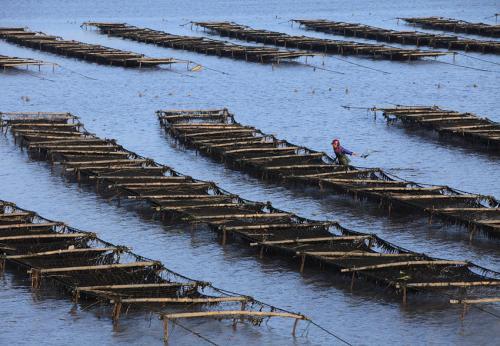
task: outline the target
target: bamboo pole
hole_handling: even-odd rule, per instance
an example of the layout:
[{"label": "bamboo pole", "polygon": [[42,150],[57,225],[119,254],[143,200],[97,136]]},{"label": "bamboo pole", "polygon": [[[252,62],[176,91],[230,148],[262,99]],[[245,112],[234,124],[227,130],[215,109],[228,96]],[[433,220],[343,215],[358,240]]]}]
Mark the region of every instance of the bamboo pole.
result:
[{"label": "bamboo pole", "polygon": [[105,247],[103,248],[87,248],[67,249],[63,249],[41,252],[16,255],[11,255],[4,257],[7,259],[23,259],[37,257],[49,256],[53,255],[72,254],[83,253],[100,252],[117,251],[121,249],[114,247]]},{"label": "bamboo pole", "polygon": [[458,195],[407,195],[391,194],[391,197],[402,200],[412,200],[439,199],[473,199],[480,198],[480,196],[476,195],[468,195],[464,194]]},{"label": "bamboo pole", "polygon": [[134,182],[128,183],[116,183],[108,186],[108,188],[119,187],[132,188],[136,187],[138,188],[143,187],[147,187],[154,186],[152,187],[170,186],[174,186],[195,187],[208,186],[212,183],[206,182],[196,182],[178,181],[178,182],[175,181],[171,182],[150,182],[138,183]]},{"label": "bamboo pole", "polygon": [[329,164],[298,164],[296,165],[277,166],[269,167],[265,167],[264,170],[268,171],[272,171],[290,169],[312,168],[332,168],[336,166]]},{"label": "bamboo pole", "polygon": [[145,163],[149,161],[145,159],[114,159],[112,160],[97,160],[91,161],[93,160],[85,161],[80,161],[64,162],[65,165],[70,166],[80,166],[91,165],[110,164],[119,163],[138,164]]},{"label": "bamboo pole", "polygon": [[10,229],[31,228],[41,228],[46,227],[63,226],[64,224],[65,223],[57,222],[47,222],[45,223],[28,223],[12,224],[0,225],[0,230]]},{"label": "bamboo pole", "polygon": [[243,218],[247,219],[268,218],[276,218],[289,217],[293,216],[289,213],[254,213],[250,214],[232,214],[230,215],[226,214],[222,215],[200,216],[191,216],[190,219],[195,220],[207,220],[226,219]]},{"label": "bamboo pole", "polygon": [[290,151],[294,151],[298,149],[300,149],[300,147],[274,147],[270,148],[247,148],[230,150],[226,150],[225,153],[226,154],[248,153],[249,152],[269,152]]},{"label": "bamboo pole", "polygon": [[139,284],[129,284],[107,285],[85,286],[76,287],[75,291],[87,291],[102,290],[104,291],[109,290],[132,289],[148,289],[170,287],[179,287],[188,286],[195,287],[198,283],[187,283],[167,282],[164,283]]},{"label": "bamboo pole", "polygon": [[259,157],[243,158],[240,160],[245,161],[253,162],[262,161],[268,161],[284,159],[291,158],[301,158],[306,159],[311,158],[320,157],[324,156],[324,153],[312,153],[310,154],[303,154],[283,155],[265,156]]},{"label": "bamboo pole", "polygon": [[408,183],[400,181],[396,181],[379,179],[355,179],[327,178],[323,178],[322,181],[324,181],[332,183],[345,183],[350,184],[348,183],[360,184],[369,183],[395,185],[407,185]]},{"label": "bamboo pole", "polygon": [[408,283],[406,287],[417,288],[421,288],[444,287],[460,287],[483,286],[495,286],[500,285],[500,280],[495,281],[487,281],[455,282],[434,282],[412,283]]},{"label": "bamboo pole", "polygon": [[216,317],[215,318],[223,316],[247,316],[270,317],[281,317],[299,319],[304,320],[308,319],[305,316],[297,314],[280,312],[272,312],[240,310],[227,310],[225,311],[217,311],[195,312],[181,313],[163,314],[161,319],[168,319],[170,320],[184,318]]},{"label": "bamboo pole", "polygon": [[[248,301],[248,297],[227,297],[205,298],[171,298],[155,297],[153,298],[148,297],[144,298],[130,298],[120,299],[120,302],[129,304],[138,303],[138,304],[145,303],[175,303],[198,304],[218,303],[223,302],[239,302]],[[115,301],[111,299],[110,303],[115,303]]]},{"label": "bamboo pole", "polygon": [[[110,142],[103,139],[92,137],[80,137],[82,138],[66,139],[46,141],[31,141],[27,148],[34,148],[55,145],[53,146],[61,145],[65,143],[105,143],[113,145],[114,144]],[[82,144],[83,147],[86,144]]]},{"label": "bamboo pole", "polygon": [[364,187],[354,188],[351,190],[356,191],[363,191],[386,192],[384,191],[391,192],[414,192],[423,191],[421,192],[428,191],[437,191],[441,190],[446,187],[437,186],[437,187],[426,188],[414,187]]},{"label": "bamboo pole", "polygon": [[441,208],[429,209],[429,211],[442,212],[442,213],[453,212],[460,212],[465,211],[465,212],[469,211],[478,212],[500,212],[500,208],[489,208],[483,207],[475,208],[469,207],[471,208]]},{"label": "bamboo pole", "polygon": [[248,206],[244,204],[234,203],[228,203],[226,204],[206,204],[198,205],[186,206],[182,206],[174,207],[166,206],[156,207],[157,211],[183,211],[192,209],[209,208],[221,208],[236,207],[241,208],[248,207]]},{"label": "bamboo pole", "polygon": [[106,171],[113,170],[138,170],[142,171],[142,170],[146,171],[150,170],[151,171],[155,170],[158,171],[165,171],[167,167],[161,167],[151,166],[143,167],[139,165],[141,163],[131,162],[127,165],[124,164],[120,165],[98,166],[83,166],[75,168],[66,168],[66,171],[74,171],[78,170],[82,171],[87,170],[93,171],[106,170]]},{"label": "bamboo pole", "polygon": [[252,140],[256,138],[260,138],[261,137],[256,137],[253,135],[249,135],[247,136],[239,136],[233,137],[229,136],[225,136],[222,138],[199,139],[195,139],[191,138],[185,140],[187,140],[198,145],[202,145],[204,144],[211,145],[215,143],[220,143],[231,144],[236,142],[237,141],[248,140]]},{"label": "bamboo pole", "polygon": [[58,149],[68,150],[77,149],[119,149],[122,147],[112,144],[96,145],[80,144],[82,145],[75,144],[71,145],[57,144],[45,144],[41,145],[37,144],[35,145],[31,144],[27,146],[29,147],[27,148],[39,148],[49,150],[53,152]]},{"label": "bamboo pole", "polygon": [[210,199],[216,200],[227,199],[233,199],[239,197],[236,195],[211,195],[207,194],[199,195],[190,194],[186,195],[148,195],[132,196],[128,196],[129,199],[147,199],[151,198],[163,201],[168,200],[174,201],[179,199],[181,200],[185,199],[189,200]]},{"label": "bamboo pole", "polygon": [[68,156],[72,154],[91,155],[114,156],[127,156],[131,154],[127,152],[111,151],[107,151],[87,150],[65,149],[49,149],[50,153],[53,154],[61,154],[66,155]]},{"label": "bamboo pole", "polygon": [[[103,265],[85,266],[66,267],[54,268],[45,268],[38,269],[40,273],[56,273],[64,272],[87,271],[101,270],[118,269],[133,268],[142,267],[155,266],[160,264],[159,262],[149,261],[145,261],[141,262],[123,263]],[[30,269],[27,273],[31,273]]]},{"label": "bamboo pole", "polygon": [[16,134],[39,134],[43,135],[39,137],[46,137],[42,134],[53,135],[76,136],[78,137],[83,135],[83,133],[76,131],[59,131],[41,130],[15,129],[13,127],[12,131]]},{"label": "bamboo pole", "polygon": [[62,238],[72,238],[91,237],[95,237],[95,234],[91,233],[81,233],[61,234],[56,233],[52,234],[47,234],[31,235],[9,236],[4,237],[0,237],[0,241],[19,240],[35,240],[39,239]]},{"label": "bamboo pole", "polygon": [[25,212],[15,212],[11,213],[4,213],[0,214],[0,219],[6,218],[17,217],[31,216],[35,215],[33,213]]},{"label": "bamboo pole", "polygon": [[410,257],[417,256],[417,254],[407,253],[393,254],[365,252],[361,251],[332,251],[314,252],[309,251],[305,252],[297,252],[297,255],[301,255],[303,254],[311,256],[337,257]]},{"label": "bamboo pole", "polygon": [[[239,141],[233,141],[229,143],[211,144],[206,142],[199,145],[202,146],[212,148],[219,148],[236,146],[243,145],[248,145],[261,143],[266,144],[275,144],[272,142],[263,142],[264,138],[262,137],[255,137],[255,139],[253,140]],[[194,141],[192,142],[197,144],[200,142],[198,141]]]},{"label": "bamboo pole", "polygon": [[175,176],[153,175],[147,175],[129,176],[123,175],[125,176],[113,175],[96,175],[94,176],[89,176],[88,179],[97,179],[118,180],[116,181],[123,180],[155,180],[178,181],[189,181],[189,178],[184,176]]},{"label": "bamboo pole", "polygon": [[466,265],[469,263],[462,261],[457,261],[435,260],[426,261],[409,261],[388,263],[366,266],[349,268],[341,269],[341,272],[349,272],[369,270],[388,268],[404,266],[409,266],[428,265],[432,266],[439,265]]},{"label": "bamboo pole", "polygon": [[38,122],[30,123],[24,122],[22,123],[15,123],[8,125],[10,126],[14,129],[18,127],[55,127],[53,128],[60,127],[79,127],[83,125],[80,123],[66,123],[68,124],[62,123],[63,124],[55,123],[36,123]]},{"label": "bamboo pole", "polygon": [[226,230],[231,231],[252,230],[259,229],[263,229],[286,228],[304,228],[324,226],[329,226],[333,223],[329,222],[314,222],[316,223],[295,224],[291,223],[285,224],[274,224],[256,225],[234,226],[230,226],[224,227]]},{"label": "bamboo pole", "polygon": [[256,131],[253,129],[239,129],[239,130],[219,131],[202,132],[185,134],[182,136],[189,137],[198,137],[203,136],[218,135],[223,134],[242,133],[250,133]]},{"label": "bamboo pole", "polygon": [[450,303],[453,304],[472,304],[491,303],[495,303],[500,302],[500,297],[496,297],[495,298],[491,298],[471,299],[450,299]]},{"label": "bamboo pole", "polygon": [[328,237],[308,238],[304,238],[290,239],[271,241],[264,241],[260,242],[250,243],[250,246],[271,245],[293,244],[300,243],[326,242],[336,241],[357,240],[368,239],[373,236],[367,235],[362,236],[342,236]]}]

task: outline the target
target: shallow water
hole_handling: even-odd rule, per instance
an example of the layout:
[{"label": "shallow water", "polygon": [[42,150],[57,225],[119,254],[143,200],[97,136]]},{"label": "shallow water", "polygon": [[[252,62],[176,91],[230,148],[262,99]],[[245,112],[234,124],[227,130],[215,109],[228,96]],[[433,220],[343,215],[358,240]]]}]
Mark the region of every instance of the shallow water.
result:
[{"label": "shallow water", "polygon": [[[255,27],[320,37],[327,35],[292,27],[286,21],[292,18],[329,18],[403,30],[412,28],[390,19],[401,16],[443,15],[476,21],[499,11],[496,1],[484,1],[474,7],[467,1],[420,1],[395,5],[389,1],[340,2],[336,1],[220,1],[215,3],[196,0],[188,3],[144,2],[132,8],[119,1],[96,2],[18,1],[0,5],[0,26],[24,26],[50,34],[134,51],[157,57],[166,56],[192,60],[228,75],[208,70],[189,74],[182,65],[169,69],[138,70],[101,66],[0,42],[0,54],[44,59],[61,65],[53,74],[50,68],[28,72],[20,70],[3,72],[1,80],[0,111],[69,111],[80,116],[90,132],[117,140],[127,148],[197,178],[215,181],[222,187],[245,198],[272,202],[275,206],[311,218],[337,220],[351,229],[375,233],[397,245],[443,258],[469,260],[494,270],[500,270],[499,242],[485,239],[469,241],[466,231],[452,227],[429,226],[427,220],[416,215],[396,214],[389,218],[373,204],[296,189],[267,184],[223,166],[182,147],[176,147],[159,126],[154,110],[180,108],[228,107],[242,123],[249,124],[298,144],[327,152],[332,137],[340,137],[347,148],[360,152],[375,150],[366,160],[356,159],[355,165],[384,168],[402,177],[420,182],[446,185],[477,193],[491,194],[500,199],[500,166],[498,157],[442,142],[438,139],[391,126],[363,110],[345,110],[341,104],[368,107],[395,104],[437,104],[445,108],[472,112],[498,121],[499,67],[458,55],[456,63],[494,72],[479,71],[428,61],[405,63],[347,57],[348,61],[391,73],[384,74],[337,60],[337,56],[315,57],[309,63],[344,73],[342,75],[287,63],[276,67],[163,48],[104,36],[92,30],[84,31],[78,25],[87,20],[125,22],[178,34],[203,35],[184,24],[191,20],[230,20]],[[166,227],[107,201],[85,187],[79,187],[54,174],[46,163],[32,161],[8,137],[0,137],[0,198],[85,230],[96,231],[103,239],[133,247],[137,253],[163,261],[170,268],[197,279],[211,281],[217,286],[247,294],[280,307],[302,312],[354,344],[402,343],[407,344],[489,344],[500,332],[498,319],[472,308],[464,321],[459,320],[460,309],[413,297],[405,308],[391,296],[362,283],[351,293],[345,281],[311,269],[301,276],[293,263],[270,258],[259,260],[253,252],[235,243],[222,248],[208,231],[191,232],[182,228]],[[21,275],[8,271],[0,282],[0,310],[8,328],[0,334],[0,343],[38,343],[65,344],[72,339],[83,344],[160,343],[162,331],[158,321],[149,322],[141,314],[124,319],[117,330],[93,308],[71,314],[72,302],[48,291],[34,296]],[[219,344],[333,344],[337,341],[311,326],[307,334],[292,341],[290,321],[273,321],[266,327],[239,326],[236,332],[226,322],[193,321],[186,324]],[[190,344],[200,341],[177,328],[171,338],[177,344]],[[500,63],[498,56],[468,53],[472,56]],[[487,309],[500,315],[500,307],[489,305]],[[451,56],[439,60],[452,63]]]}]

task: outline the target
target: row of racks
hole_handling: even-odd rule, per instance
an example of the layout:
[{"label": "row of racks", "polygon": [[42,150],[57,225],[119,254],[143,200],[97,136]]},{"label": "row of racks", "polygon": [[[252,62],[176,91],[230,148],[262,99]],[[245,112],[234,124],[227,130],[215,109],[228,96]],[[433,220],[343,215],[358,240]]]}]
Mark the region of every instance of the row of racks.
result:
[{"label": "row of racks", "polygon": [[44,282],[52,284],[48,286],[60,289],[70,295],[76,304],[93,302],[109,307],[111,318],[116,325],[123,313],[133,309],[154,313],[163,321],[165,342],[169,337],[170,323],[176,323],[180,319],[202,318],[207,319],[233,319],[235,324],[246,321],[258,326],[266,319],[278,317],[295,319],[292,332],[295,336],[298,320],[309,320],[304,315],[288,312],[255,300],[251,297],[227,292],[213,286],[209,283],[190,279],[167,268],[160,262],[149,259],[133,253],[125,246],[118,246],[102,240],[94,233],[78,230],[61,222],[49,220],[32,211],[23,209],[10,202],[0,200],[0,270],[4,271],[7,267],[27,269],[34,290],[40,289]]},{"label": "row of racks", "polygon": [[[437,57],[449,54],[441,51],[399,48],[391,46],[304,36],[296,36],[274,31],[256,29],[230,22],[193,22],[193,24],[207,29],[220,35],[264,44],[267,46],[251,46],[203,37],[171,34],[163,31],[133,26],[124,23],[84,22],[82,28],[97,27],[100,31],[109,35],[155,44],[171,48],[193,51],[199,53],[263,63],[277,63],[320,54],[338,54],[390,60],[413,60],[429,57]],[[191,62],[172,58],[151,58],[138,53],[72,40],[65,40],[58,36],[48,35],[41,32],[33,32],[21,27],[0,27],[0,38],[16,44],[65,56],[73,57],[101,64],[138,68],[174,64]],[[396,31],[361,24],[319,20],[293,19],[309,29],[340,35],[360,37],[393,43],[410,44],[440,48],[498,54],[500,50],[499,41],[483,41],[475,39],[413,31]],[[469,32],[497,37],[498,26],[488,26],[481,24],[464,26],[464,22],[453,22],[454,31],[467,27]],[[51,64],[36,60],[1,56],[0,67],[6,68],[22,66]],[[440,23],[443,27],[448,26],[444,19],[428,18],[405,18],[410,23],[419,23],[427,27]],[[281,49],[269,47],[271,45],[287,48]]]},{"label": "row of racks", "polygon": [[[60,166],[61,171],[77,181],[91,183],[103,195],[145,204],[165,222],[179,224],[205,225],[219,235],[222,245],[231,237],[241,239],[252,247],[258,247],[260,256],[277,254],[299,262],[300,271],[304,270],[306,265],[318,265],[331,269],[333,274],[344,274],[351,277],[352,283],[358,278],[389,288],[406,302],[408,292],[433,291],[452,291],[457,298],[453,302],[467,303],[488,301],[495,298],[485,298],[484,294],[491,294],[500,283],[497,273],[465,261],[443,260],[402,248],[374,235],[350,230],[333,221],[320,221],[307,219],[292,213],[275,208],[269,203],[253,202],[226,191],[211,182],[197,180],[127,150],[112,140],[100,138],[86,131],[77,118],[69,114],[48,114],[2,113],[2,125],[10,128],[18,144],[27,147],[32,157],[49,161]],[[160,116],[163,122],[173,122],[174,130],[188,129],[184,137],[197,138],[204,146],[234,154],[247,152],[247,158],[255,164],[266,157],[274,156],[281,161],[287,149],[275,148],[271,142],[252,136],[257,130],[229,124],[221,124],[218,120],[229,117],[227,111],[211,111],[179,112],[162,112]],[[223,147],[231,143],[250,147],[228,150]],[[210,122],[204,125],[197,126],[199,119]]]}]

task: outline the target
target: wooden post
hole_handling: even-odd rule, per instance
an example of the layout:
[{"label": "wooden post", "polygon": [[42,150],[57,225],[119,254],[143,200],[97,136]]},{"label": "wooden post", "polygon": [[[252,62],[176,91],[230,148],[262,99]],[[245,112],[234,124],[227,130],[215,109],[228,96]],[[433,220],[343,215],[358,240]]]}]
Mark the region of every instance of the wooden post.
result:
[{"label": "wooden post", "polygon": [[225,246],[226,245],[227,237],[227,233],[226,228],[223,228],[222,241],[222,246]]},{"label": "wooden post", "polygon": [[263,258],[264,250],[264,246],[261,246],[260,253],[259,257],[260,257],[261,260]]},{"label": "wooden post", "polygon": [[465,316],[467,312],[467,305],[465,302],[463,305],[463,309],[461,314],[460,319],[463,320],[465,319]]},{"label": "wooden post", "polygon": [[407,289],[405,284],[403,287],[403,304],[406,304],[407,302]]},{"label": "wooden post", "polygon": [[164,337],[163,339],[165,344],[168,344],[169,332],[169,322],[168,318],[164,317],[163,318],[164,333]]},{"label": "wooden post", "polygon": [[120,301],[116,301],[114,305],[114,306],[112,314],[113,323],[117,323],[120,317],[121,312],[122,304]]},{"label": "wooden post", "polygon": [[6,262],[5,258],[1,258],[0,261],[0,274],[4,272],[5,268],[5,264]]},{"label": "wooden post", "polygon": [[476,225],[473,225],[473,226],[470,232],[469,238],[469,242],[472,242],[474,234],[476,230]]},{"label": "wooden post", "polygon": [[302,254],[301,257],[301,259],[300,272],[303,273],[305,264],[306,255],[304,254]]},{"label": "wooden post", "polygon": [[[241,302],[241,310],[244,311],[246,307],[246,300],[245,300]],[[244,322],[244,316],[242,316],[240,320],[242,322]]]},{"label": "wooden post", "polygon": [[351,285],[350,288],[352,292],[354,284],[355,276],[355,272],[353,272],[351,281]]},{"label": "wooden post", "polygon": [[41,284],[41,274],[39,270],[37,269],[33,269],[29,272],[31,273],[31,278],[32,288],[40,288]]}]

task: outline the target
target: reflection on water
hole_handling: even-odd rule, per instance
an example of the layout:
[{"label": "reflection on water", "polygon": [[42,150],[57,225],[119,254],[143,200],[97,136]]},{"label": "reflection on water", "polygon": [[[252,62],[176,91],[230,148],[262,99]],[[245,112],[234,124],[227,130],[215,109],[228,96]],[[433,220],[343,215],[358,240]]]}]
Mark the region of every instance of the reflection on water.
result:
[{"label": "reflection on water", "polygon": [[[243,122],[296,143],[328,152],[332,137],[340,137],[346,146],[358,152],[374,151],[366,160],[356,159],[356,165],[383,167],[406,179],[436,184],[443,184],[469,191],[500,196],[498,158],[387,125],[366,111],[342,109],[340,105],[366,106],[398,104],[434,104],[460,111],[471,111],[498,121],[498,73],[465,69],[427,61],[407,63],[348,58],[347,60],[391,73],[387,75],[339,61],[333,57],[316,57],[308,62],[344,73],[340,75],[288,63],[274,67],[168,49],[112,38],[78,28],[80,23],[87,20],[117,21],[165,30],[177,34],[202,35],[203,31],[191,31],[189,25],[179,26],[191,20],[231,20],[256,27],[320,37],[327,35],[298,29],[282,22],[299,17],[347,20],[403,30],[410,28],[389,19],[400,16],[444,15],[477,21],[496,12],[494,0],[469,9],[468,2],[428,1],[404,4],[397,11],[390,1],[339,2],[335,1],[285,1],[270,3],[262,0],[178,3],[152,1],[135,9],[116,1],[61,4],[51,0],[40,4],[30,1],[9,2],[0,7],[0,26],[23,26],[68,38],[130,50],[157,57],[168,56],[192,60],[227,74],[206,70],[193,74],[181,69],[127,70],[91,64],[0,42],[0,54],[41,59],[62,65],[53,74],[50,68],[31,74],[21,71],[7,71],[1,76],[0,111],[69,111],[80,116],[90,132],[118,140],[123,146],[200,179],[213,180],[228,190],[253,200],[270,201],[277,207],[318,219],[339,220],[342,225],[364,232],[371,232],[406,248],[445,258],[470,260],[494,270],[500,270],[499,242],[481,238],[470,244],[466,232],[452,227],[429,226],[427,220],[415,215],[395,214],[389,219],[376,205],[302,189],[289,189],[259,181],[174,145],[159,126],[154,111],[161,108],[182,108],[227,107]],[[389,342],[451,344],[488,344],[499,331],[498,319],[472,308],[464,321],[459,320],[460,308],[438,304],[425,297],[413,297],[405,308],[398,300],[371,286],[360,285],[351,293],[345,280],[312,269],[300,276],[294,264],[273,258],[258,259],[253,251],[234,243],[222,248],[213,233],[166,226],[104,200],[89,189],[64,180],[45,163],[31,161],[8,137],[0,137],[0,197],[53,219],[63,220],[78,228],[98,232],[101,237],[115,243],[132,246],[137,253],[163,261],[169,268],[287,309],[302,312],[355,344],[380,344]],[[0,281],[0,309],[7,327],[0,335],[0,343],[41,343],[50,335],[50,344],[67,344],[68,340],[84,344],[161,343],[161,323],[139,314],[124,318],[116,331],[103,311],[90,309],[71,314],[72,302],[48,291],[34,296],[22,275],[7,271]],[[219,344],[305,344],[331,344],[336,342],[313,327],[307,334],[292,341],[288,322],[275,321],[263,327],[239,326],[236,332],[225,322],[190,321],[188,325]],[[495,70],[495,65],[459,56],[457,63],[487,70]],[[177,327],[172,337],[176,344],[192,344],[199,341]],[[499,64],[498,56],[470,54]],[[498,307],[488,306],[489,310],[500,314]]]}]

